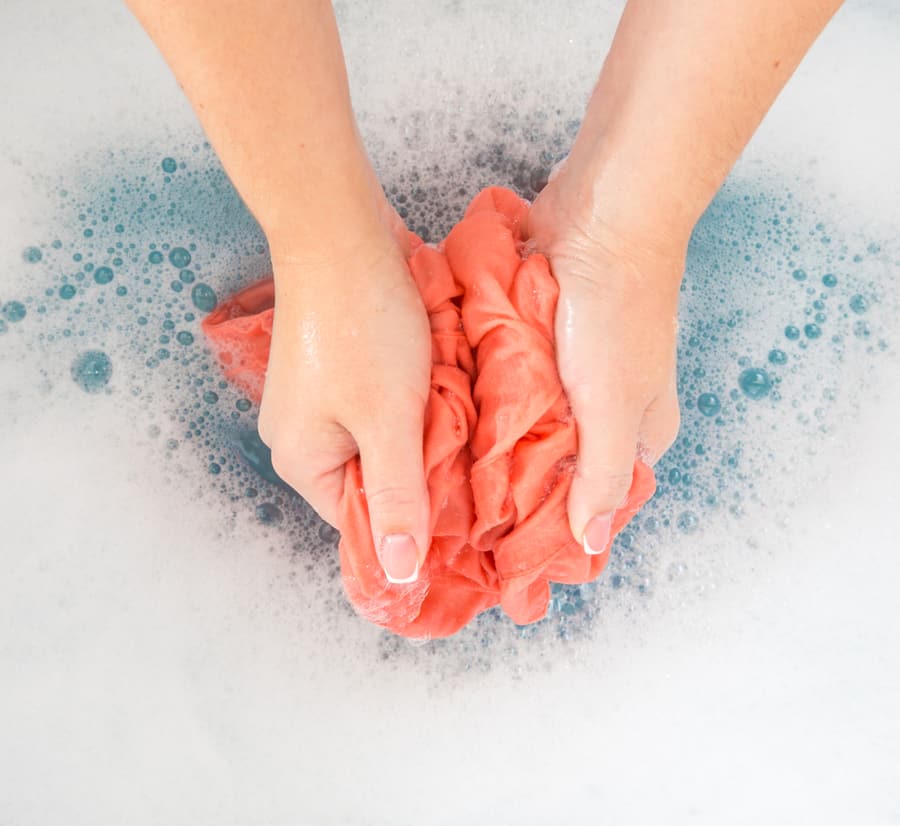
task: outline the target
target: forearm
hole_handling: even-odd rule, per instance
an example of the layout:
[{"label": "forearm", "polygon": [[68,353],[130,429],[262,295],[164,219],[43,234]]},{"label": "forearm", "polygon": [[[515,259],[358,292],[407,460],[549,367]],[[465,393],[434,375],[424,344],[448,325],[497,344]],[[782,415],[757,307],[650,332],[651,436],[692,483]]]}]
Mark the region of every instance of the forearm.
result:
[{"label": "forearm", "polygon": [[693,227],[797,65],[840,4],[840,0],[629,0],[568,162],[583,181],[580,196],[604,223],[675,246],[685,245]]},{"label": "forearm", "polygon": [[343,55],[331,5],[327,0],[126,0],[165,57],[194,108],[227,173],[274,246],[284,247],[284,252],[330,250],[340,256],[343,244],[363,242],[368,233],[380,233],[377,200],[381,195],[353,118]]}]

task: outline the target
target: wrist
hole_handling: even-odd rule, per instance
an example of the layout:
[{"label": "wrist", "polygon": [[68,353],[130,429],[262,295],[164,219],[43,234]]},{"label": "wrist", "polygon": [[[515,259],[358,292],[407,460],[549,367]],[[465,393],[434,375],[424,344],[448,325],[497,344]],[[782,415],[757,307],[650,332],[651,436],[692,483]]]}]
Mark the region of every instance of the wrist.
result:
[{"label": "wrist", "polygon": [[574,221],[588,235],[609,239],[610,243],[623,243],[656,258],[684,258],[693,228],[706,206],[705,200],[694,193],[674,186],[664,173],[649,163],[643,163],[638,159],[632,162],[627,152],[618,152],[615,141],[601,138],[576,144],[553,181],[560,191],[561,200],[570,205]]}]

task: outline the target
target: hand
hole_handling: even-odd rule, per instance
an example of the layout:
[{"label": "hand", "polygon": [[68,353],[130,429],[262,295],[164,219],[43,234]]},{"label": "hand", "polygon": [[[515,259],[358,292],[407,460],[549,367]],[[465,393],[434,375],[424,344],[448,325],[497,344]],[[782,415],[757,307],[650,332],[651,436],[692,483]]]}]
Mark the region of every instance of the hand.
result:
[{"label": "hand", "polygon": [[677,301],[687,243],[669,244],[667,239],[647,239],[642,232],[628,232],[603,218],[616,210],[596,203],[579,188],[584,176],[565,164],[535,200],[528,219],[529,245],[547,255],[560,288],[555,327],[558,368],[578,425],[577,470],[569,493],[568,512],[572,535],[584,544],[586,553],[600,553],[608,547],[613,513],[623,503],[631,485],[635,457],[653,465],[673,443],[680,425],[676,381]]},{"label": "hand", "polygon": [[414,581],[430,544],[428,497],[423,464],[424,410],[430,387],[431,341],[429,320],[404,258],[405,228],[397,215],[385,202],[378,229],[346,233],[354,242],[339,254],[291,253],[290,243],[272,243],[276,298],[271,350],[259,420],[260,436],[271,449],[275,471],[302,495],[324,519],[335,526],[344,486],[344,464],[359,452],[374,542],[387,577],[392,582]]}]

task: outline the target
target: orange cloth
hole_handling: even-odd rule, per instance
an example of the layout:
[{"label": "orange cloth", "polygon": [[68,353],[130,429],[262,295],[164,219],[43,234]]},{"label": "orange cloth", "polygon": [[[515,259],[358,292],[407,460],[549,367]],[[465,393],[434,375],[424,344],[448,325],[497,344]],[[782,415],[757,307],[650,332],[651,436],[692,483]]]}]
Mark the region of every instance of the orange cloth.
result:
[{"label": "orange cloth", "polygon": [[[346,593],[360,615],[403,636],[433,639],[453,634],[477,614],[499,603],[516,624],[530,623],[545,617],[551,583],[584,583],[599,576],[610,554],[588,556],[570,534],[565,506],[575,462],[576,426],[555,366],[553,327],[558,288],[546,258],[538,253],[522,258],[521,224],[529,205],[508,189],[490,188],[480,192],[438,250],[411,234],[412,250],[408,263],[430,317],[432,336],[432,384],[425,415],[424,456],[430,498],[433,541],[417,581],[400,586],[388,583],[378,562],[371,533],[359,457],[348,461],[340,510],[340,559]],[[257,401],[261,398],[272,327],[274,290],[271,278],[247,288],[218,306],[201,325],[220,359],[226,377]],[[621,529],[656,490],[653,471],[638,460],[627,502],[614,517],[613,535]]]}]

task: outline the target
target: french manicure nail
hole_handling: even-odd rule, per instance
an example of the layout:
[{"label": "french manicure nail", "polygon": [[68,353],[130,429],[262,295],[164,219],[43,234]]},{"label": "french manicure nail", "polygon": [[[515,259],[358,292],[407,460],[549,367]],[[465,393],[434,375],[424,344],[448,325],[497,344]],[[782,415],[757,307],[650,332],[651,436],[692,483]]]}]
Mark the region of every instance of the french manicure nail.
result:
[{"label": "french manicure nail", "polygon": [[404,533],[402,534],[391,534],[383,537],[379,550],[378,556],[386,577],[391,584],[403,584],[410,583],[416,580],[418,575],[418,551],[414,540],[411,535]]},{"label": "french manicure nail", "polygon": [[610,540],[611,529],[614,512],[597,515],[589,520],[585,528],[583,536],[583,545],[585,553],[589,555],[599,555],[605,551]]}]

